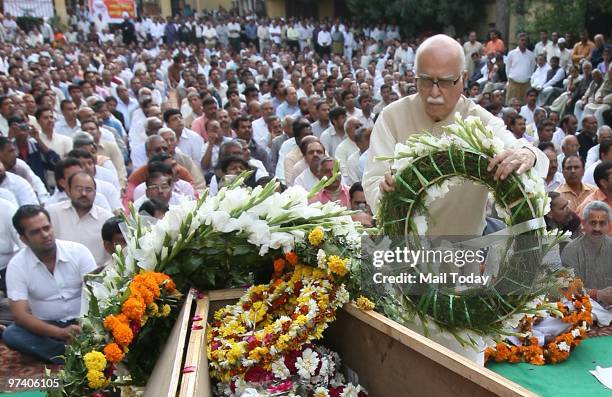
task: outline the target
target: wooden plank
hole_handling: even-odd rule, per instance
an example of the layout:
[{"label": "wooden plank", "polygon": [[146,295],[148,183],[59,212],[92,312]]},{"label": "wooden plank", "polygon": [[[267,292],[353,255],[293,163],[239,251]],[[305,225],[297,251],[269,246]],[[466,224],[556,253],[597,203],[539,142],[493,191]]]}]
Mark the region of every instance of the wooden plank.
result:
[{"label": "wooden plank", "polygon": [[178,390],[179,382],[181,378],[183,366],[183,359],[185,348],[185,343],[188,332],[189,321],[192,315],[192,307],[194,303],[193,295],[190,291],[187,295],[178,317],[164,348],[147,383],[144,393],[145,397],[175,397]]},{"label": "wooden plank", "polygon": [[374,396],[420,396],[424,395],[441,396],[445,395],[464,396],[536,396],[532,392],[436,343],[421,335],[375,312],[364,312],[352,304],[347,304],[338,314],[337,319],[325,333],[325,344],[339,353],[345,365],[356,373],[360,382]]},{"label": "wooden plank", "polygon": [[[228,289],[216,290],[208,291],[207,293],[209,296],[211,302],[227,300],[237,300],[244,295],[247,289],[245,288],[239,288],[235,289]],[[233,303],[235,302],[230,302]]]},{"label": "wooden plank", "polygon": [[[189,338],[188,346],[184,366],[196,366],[196,371],[182,374],[181,385],[179,396],[184,397],[191,397],[195,396],[204,397],[212,397],[209,374],[207,370],[208,366],[206,343],[207,322],[210,304],[209,294],[205,294],[197,300],[194,316],[199,316],[202,320],[195,322],[190,319],[191,332]],[[200,330],[194,330],[192,325],[198,325],[204,327]]]}]

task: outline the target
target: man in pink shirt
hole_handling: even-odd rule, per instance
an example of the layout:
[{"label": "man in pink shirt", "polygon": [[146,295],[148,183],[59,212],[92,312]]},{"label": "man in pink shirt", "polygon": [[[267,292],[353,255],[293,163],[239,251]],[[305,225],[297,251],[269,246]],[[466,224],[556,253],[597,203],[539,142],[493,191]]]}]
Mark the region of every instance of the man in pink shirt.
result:
[{"label": "man in pink shirt", "polygon": [[[317,195],[311,199],[311,202],[317,202],[326,203],[330,201],[335,201],[345,208],[350,209],[351,207],[351,202],[350,198],[349,187],[341,183],[341,176],[338,175],[334,182],[317,193]],[[321,180],[323,177],[332,178],[333,170],[336,160],[332,157],[327,156],[322,158],[319,163],[317,175]]]}]

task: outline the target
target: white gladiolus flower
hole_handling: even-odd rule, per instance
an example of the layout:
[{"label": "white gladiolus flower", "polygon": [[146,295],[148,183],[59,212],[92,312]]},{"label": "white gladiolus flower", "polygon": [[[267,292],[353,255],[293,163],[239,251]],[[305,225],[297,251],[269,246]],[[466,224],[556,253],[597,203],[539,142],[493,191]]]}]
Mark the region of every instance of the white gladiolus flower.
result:
[{"label": "white gladiolus flower", "polygon": [[427,219],[424,215],[420,215],[413,218],[413,221],[416,227],[417,234],[421,236],[425,235],[428,229],[428,226]]},{"label": "white gladiolus flower", "polygon": [[302,356],[297,358],[295,365],[298,370],[298,374],[303,378],[310,379],[315,373],[319,364],[319,358],[317,353],[311,349],[308,348],[303,351]]}]

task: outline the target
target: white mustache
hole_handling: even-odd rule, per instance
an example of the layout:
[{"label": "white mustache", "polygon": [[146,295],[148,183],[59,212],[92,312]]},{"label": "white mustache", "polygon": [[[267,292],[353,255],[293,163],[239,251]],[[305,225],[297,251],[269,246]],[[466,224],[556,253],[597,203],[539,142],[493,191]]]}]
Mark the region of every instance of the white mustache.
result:
[{"label": "white mustache", "polygon": [[444,105],[445,103],[444,99],[442,96],[438,97],[434,97],[428,96],[427,98],[427,102],[428,104],[439,105]]}]

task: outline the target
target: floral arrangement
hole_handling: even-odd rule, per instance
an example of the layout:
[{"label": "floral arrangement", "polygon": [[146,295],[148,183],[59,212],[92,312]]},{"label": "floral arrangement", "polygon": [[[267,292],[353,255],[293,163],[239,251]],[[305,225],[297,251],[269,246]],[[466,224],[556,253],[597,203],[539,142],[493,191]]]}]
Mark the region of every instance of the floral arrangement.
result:
[{"label": "floral arrangement", "polygon": [[[488,189],[499,214],[509,227],[506,231],[510,235],[500,256],[499,270],[489,284],[458,289],[453,286],[424,285],[424,291],[413,292],[410,288],[398,288],[391,293],[385,289],[379,289],[368,294],[388,317],[399,322],[413,322],[417,316],[423,324],[432,321],[443,330],[452,332],[460,343],[469,342],[461,339],[460,334],[469,329],[479,335],[499,335],[503,330],[504,319],[526,311],[528,303],[545,291],[553,289],[556,278],[544,271],[542,260],[546,249],[552,247],[541,242],[545,228],[543,217],[549,210],[549,202],[542,179],[531,170],[519,176],[514,173],[504,180],[496,180],[487,169],[490,159],[505,149],[520,147],[521,143],[495,125],[485,126],[479,118],[470,116],[464,119],[456,113],[455,123],[445,128],[445,132],[439,138],[427,133],[410,136],[407,142],[396,144],[394,155],[378,159],[389,161],[395,172],[395,191],[382,193],[378,214],[381,230],[384,235],[404,238],[410,249],[418,250],[425,247],[420,238],[430,230],[428,208],[433,201],[447,194],[452,187],[469,181]],[[413,268],[408,271],[419,272]],[[522,239],[528,235],[531,239]],[[523,289],[517,292],[517,286]]]},{"label": "floral arrangement", "polygon": [[143,270],[127,282],[120,296],[110,298],[109,305],[103,308],[99,307],[97,301],[93,301],[92,311],[97,313],[82,321],[83,332],[68,348],[65,355],[66,365],[61,374],[65,382],[64,393],[74,395],[97,390],[97,396],[104,395],[101,391],[114,385],[114,379],[121,383],[116,374],[124,369],[123,361],[128,361],[130,353],[129,347],[134,343],[144,326],[153,319],[162,319],[168,316],[180,300],[181,295],[171,278],[166,274]]},{"label": "floral arrangement", "polygon": [[494,347],[490,347],[485,350],[485,361],[492,360],[499,362],[508,362],[512,363],[525,362],[535,365],[554,364],[567,360],[572,350],[580,344],[582,340],[586,338],[586,334],[592,324],[590,297],[585,292],[581,280],[576,279],[569,284],[568,291],[564,291],[565,299],[556,303],[557,311],[551,310],[546,312],[556,313],[563,322],[571,325],[565,332],[557,336],[549,342],[541,346],[537,338],[533,336],[533,324],[538,321],[538,316],[528,315],[523,317],[520,321],[518,328],[520,334],[519,341],[520,345],[513,345],[505,341],[498,341]]},{"label": "floral arrangement", "polygon": [[234,377],[231,381],[217,384],[216,389],[216,394],[222,396],[236,396],[265,397],[279,395],[299,397],[368,397],[367,392],[360,386],[346,382],[340,370],[341,366],[341,361],[338,354],[322,346],[308,343],[297,350],[288,351],[280,358],[273,363],[271,369],[267,370],[259,365],[252,367],[243,375]]},{"label": "floral arrangement", "polygon": [[[319,247],[329,246],[329,259],[321,271],[331,279],[335,277],[347,279],[348,273],[359,267],[360,231],[347,210],[334,202],[308,204],[309,193],[300,187],[293,187],[282,193],[276,193],[277,182],[253,189],[240,186],[248,174],[243,174],[213,197],[205,195],[198,201],[171,207],[164,218],[153,224],[148,224],[133,211],[130,217],[126,217],[124,230],[127,246],[113,255],[114,264],[87,282],[89,313],[80,321],[84,332],[67,346],[64,369],[61,375],[64,387],[60,395],[97,395],[117,386],[141,386],[145,385],[175,320],[179,291],[185,292],[192,287],[201,290],[225,288],[269,282],[275,271],[280,275],[288,264],[297,265],[297,254],[302,265],[317,266],[316,255],[318,249],[309,242],[309,235],[315,241],[319,235]],[[348,299],[343,288],[342,293],[335,298],[336,306]],[[95,354],[88,356],[91,368],[87,368],[82,358],[91,351]],[[152,287],[152,281],[159,282],[159,296]],[[340,291],[340,286],[334,286],[332,291]]]},{"label": "floral arrangement", "polygon": [[242,374],[255,365],[271,370],[272,364],[290,350],[297,350],[304,344],[322,337],[322,333],[329,323],[335,319],[336,310],[349,300],[348,293],[342,284],[334,283],[324,271],[306,266],[298,265],[293,272],[274,280],[270,284],[253,286],[240,299],[235,305],[231,305],[217,311],[208,335],[208,353],[212,376],[226,382],[236,375]]}]

